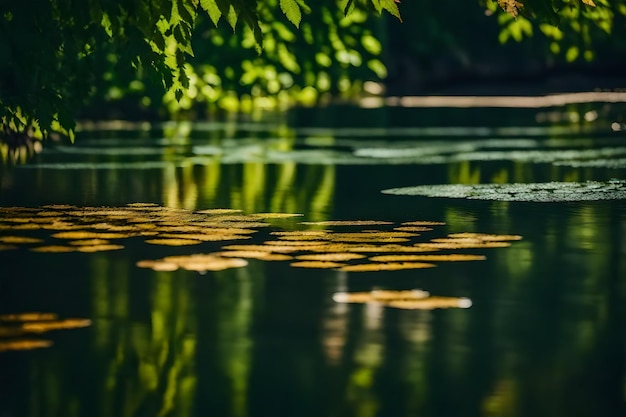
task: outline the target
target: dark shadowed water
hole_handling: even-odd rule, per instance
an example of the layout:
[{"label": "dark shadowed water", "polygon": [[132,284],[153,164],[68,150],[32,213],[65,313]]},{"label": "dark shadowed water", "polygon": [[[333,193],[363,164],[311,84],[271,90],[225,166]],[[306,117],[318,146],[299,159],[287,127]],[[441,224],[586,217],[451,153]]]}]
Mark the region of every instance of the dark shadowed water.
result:
[{"label": "dark shadowed water", "polygon": [[[51,144],[25,164],[0,170],[0,294],[0,406],[0,417],[45,416],[125,417],[206,416],[235,417],[455,417],[459,416],[624,417],[626,408],[626,200],[574,201],[505,201],[382,194],[381,190],[422,185],[608,181],[626,179],[626,139],[623,107],[596,105],[551,109],[364,109],[340,108],[295,110],[283,117],[215,123],[93,126],[80,132],[76,144]],[[290,266],[291,261],[249,260],[245,267],[200,273],[192,270],[154,271],[136,263],[168,256],[215,252],[230,244],[260,244],[285,231],[337,228],[302,224],[332,220],[378,220],[393,223],[382,226],[344,226],[340,231],[389,230],[409,221],[445,222],[412,237],[408,245],[461,233],[522,236],[505,247],[464,249],[444,252],[485,255],[485,261],[439,262],[434,268],[363,272]],[[205,215],[192,212],[216,208],[240,209],[244,213],[300,213],[301,217],[274,219],[244,240],[199,242],[188,246],[167,246],[145,243],[149,236],[107,239],[125,248],[98,252],[36,252],[40,246],[72,246],[55,234],[82,221],[91,232],[106,232],[107,225],[147,227],[156,217],[131,218],[124,211],[133,203],[153,203],[176,213],[168,227],[189,225]],[[424,289],[432,295],[472,300],[470,308],[401,309],[378,303],[345,303],[332,300],[335,293],[379,290]],[[7,315],[27,312],[54,313],[58,319],[89,319],[77,328],[47,331],[10,321]],[[20,351],[14,341],[41,341],[50,346]],[[111,213],[87,225],[88,210],[106,210]]]}]

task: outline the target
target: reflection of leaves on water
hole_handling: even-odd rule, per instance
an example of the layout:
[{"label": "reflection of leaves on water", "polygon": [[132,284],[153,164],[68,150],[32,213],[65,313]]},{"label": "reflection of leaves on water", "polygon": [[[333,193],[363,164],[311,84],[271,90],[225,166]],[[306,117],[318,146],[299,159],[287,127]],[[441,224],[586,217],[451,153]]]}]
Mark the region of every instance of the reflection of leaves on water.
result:
[{"label": "reflection of leaves on water", "polygon": [[505,184],[486,184],[464,185],[460,184],[426,185],[411,187],[397,188],[382,190],[383,194],[419,196],[457,198],[503,201],[548,202],[591,201],[626,199],[626,181],[620,180],[614,180],[606,182],[598,182],[594,181],[578,182],[517,183]]},{"label": "reflection of leaves on water", "polygon": [[467,308],[471,307],[472,303],[470,299],[462,297],[451,297],[431,296],[429,292],[418,289],[413,290],[402,290],[398,291],[390,290],[375,290],[368,292],[356,292],[352,293],[346,292],[341,292],[333,294],[333,301],[340,303],[377,303],[385,306],[404,309],[423,310],[428,310],[440,308]]},{"label": "reflection of leaves on water", "polygon": [[52,331],[82,328],[87,327],[91,325],[91,321],[87,319],[79,319],[75,318],[63,319],[59,319],[55,313],[28,312],[22,313],[0,315],[0,352],[19,350],[29,350],[48,347],[52,346],[52,342],[48,340],[35,339],[24,337],[28,334],[37,334],[46,333]]}]

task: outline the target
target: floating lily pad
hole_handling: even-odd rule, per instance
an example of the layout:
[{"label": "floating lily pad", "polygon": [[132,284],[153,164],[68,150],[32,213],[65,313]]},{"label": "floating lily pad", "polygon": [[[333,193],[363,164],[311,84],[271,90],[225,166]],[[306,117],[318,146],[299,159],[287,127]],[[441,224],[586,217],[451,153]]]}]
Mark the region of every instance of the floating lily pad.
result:
[{"label": "floating lily pad", "polygon": [[28,339],[18,339],[16,340],[4,341],[0,341],[0,352],[11,351],[17,351],[30,350],[42,348],[46,348],[52,346],[53,342],[48,340]]},{"label": "floating lily pad", "polygon": [[8,244],[19,244],[38,243],[42,242],[42,240],[37,238],[33,238],[20,236],[0,236],[0,242],[2,242]]},{"label": "floating lily pad", "polygon": [[471,233],[468,232],[464,233],[457,233],[449,234],[447,238],[460,239],[475,239],[483,241],[514,241],[521,240],[523,236],[515,235],[505,235],[493,234]]},{"label": "floating lily pad", "polygon": [[396,262],[419,261],[433,262],[438,261],[454,262],[455,261],[471,261],[484,260],[487,258],[481,255],[463,254],[450,254],[432,255],[384,255],[371,257],[370,260],[376,262]]},{"label": "floating lily pad", "polygon": [[76,318],[64,319],[58,319],[56,314],[52,313],[30,312],[7,314],[0,316],[0,337],[5,338],[0,340],[0,352],[19,350],[28,350],[48,347],[52,345],[51,341],[47,340],[24,338],[23,334],[33,333],[37,334],[66,329],[71,329],[87,327],[91,325],[91,321],[87,319]]},{"label": "floating lily pad", "polygon": [[21,325],[22,330],[29,333],[42,333],[55,330],[81,328],[91,326],[91,320],[87,319],[63,319],[61,320],[39,321],[26,322]]},{"label": "floating lily pad", "polygon": [[295,257],[300,260],[315,261],[326,261],[339,262],[365,258],[365,256],[360,254],[354,253],[321,253],[315,254],[302,255]]},{"label": "floating lily pad", "polygon": [[345,303],[375,303],[390,307],[406,309],[423,310],[430,310],[438,308],[467,308],[471,307],[472,303],[470,299],[463,297],[452,297],[432,296],[426,291],[417,289],[415,290],[403,290],[399,291],[391,290],[375,290],[368,292],[357,292],[353,293],[343,292],[334,294],[332,299],[336,302]]},{"label": "floating lily pad", "polygon": [[80,252],[91,253],[107,251],[120,250],[124,248],[124,245],[108,244],[99,244],[97,245],[88,245],[78,246],[77,249]]},{"label": "floating lily pad", "polygon": [[294,262],[290,264],[293,267],[309,268],[322,269],[333,269],[345,266],[345,264],[329,261],[316,261],[313,260],[309,261],[304,261]]},{"label": "floating lily pad", "polygon": [[30,250],[35,252],[58,253],[72,252],[76,250],[76,247],[65,246],[59,245],[46,245],[48,246],[43,246],[32,248]]},{"label": "floating lily pad", "polygon": [[427,185],[383,190],[383,194],[457,198],[504,201],[549,202],[588,201],[626,199],[626,181],[619,180],[604,182],[589,181],[585,182],[558,182],[536,183],[488,184],[464,185],[459,184],[443,185]]},{"label": "floating lily pad", "polygon": [[27,312],[25,313],[21,313],[0,315],[0,321],[11,322],[23,322],[32,321],[53,320],[57,319],[57,315],[53,313]]},{"label": "floating lily pad", "polygon": [[171,256],[155,260],[145,260],[137,262],[137,267],[148,268],[158,271],[173,271],[179,268],[200,272],[211,271],[217,271],[232,268],[246,266],[247,260],[236,258],[227,258],[210,254],[195,254],[186,256]]},{"label": "floating lily pad", "polygon": [[402,290],[398,291],[394,290],[373,290],[369,292],[353,292],[355,293],[343,292],[335,293],[332,297],[334,301],[339,302],[351,303],[372,302],[392,301],[393,300],[422,299],[430,296],[430,292],[419,289],[415,289],[413,290]]},{"label": "floating lily pad", "polygon": [[78,246],[85,246],[102,245],[109,244],[109,240],[103,239],[82,239],[80,240],[75,240],[67,242],[71,245]]},{"label": "floating lily pad", "polygon": [[359,220],[347,221],[349,220],[343,221],[335,220],[333,221],[329,221],[307,222],[300,222],[300,224],[307,225],[333,226],[359,226],[382,225],[389,225],[393,223],[387,221],[365,220]]},{"label": "floating lily pad", "polygon": [[391,301],[386,304],[387,306],[395,308],[417,310],[427,310],[447,308],[468,308],[472,306],[471,300],[463,297],[459,298],[453,297],[430,297],[422,300],[411,300]]},{"label": "floating lily pad", "polygon": [[282,254],[278,254],[267,251],[241,250],[233,251],[228,251],[216,252],[215,255],[219,256],[241,258],[256,259],[268,261],[277,261],[290,260],[294,258],[288,255]]},{"label": "floating lily pad", "polygon": [[198,240],[193,239],[175,238],[164,238],[162,239],[150,239],[144,241],[150,244],[156,245],[171,246],[184,246],[201,244],[203,242]]},{"label": "floating lily pad", "polygon": [[341,271],[350,272],[359,272],[382,271],[389,271],[409,269],[421,269],[435,267],[435,265],[430,263],[416,262],[388,262],[384,263],[369,263],[352,265],[348,265],[340,268]]}]

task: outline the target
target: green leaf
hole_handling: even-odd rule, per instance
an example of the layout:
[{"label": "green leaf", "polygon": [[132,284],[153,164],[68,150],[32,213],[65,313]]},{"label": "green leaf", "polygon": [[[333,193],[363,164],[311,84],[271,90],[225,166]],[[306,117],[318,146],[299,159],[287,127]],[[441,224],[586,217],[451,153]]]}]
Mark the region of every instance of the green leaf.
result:
[{"label": "green leaf", "polygon": [[344,9],[344,15],[347,16],[353,7],[354,5],[354,0],[348,0],[348,1]]},{"label": "green leaf", "polygon": [[226,17],[229,24],[232,28],[234,30],[235,30],[238,19],[238,14],[234,7],[230,6],[228,13]]},{"label": "green leaf", "polygon": [[214,0],[200,0],[200,5],[203,10],[206,11],[214,25],[217,26],[220,19],[222,15],[222,13],[217,4]]},{"label": "green leaf", "polygon": [[302,16],[300,7],[296,1],[297,0],[280,0],[280,7],[283,12],[289,21],[298,27],[301,21]]},{"label": "green leaf", "polygon": [[383,9],[386,10],[400,21],[402,21],[399,10],[397,4],[394,0],[380,0],[380,3]]}]

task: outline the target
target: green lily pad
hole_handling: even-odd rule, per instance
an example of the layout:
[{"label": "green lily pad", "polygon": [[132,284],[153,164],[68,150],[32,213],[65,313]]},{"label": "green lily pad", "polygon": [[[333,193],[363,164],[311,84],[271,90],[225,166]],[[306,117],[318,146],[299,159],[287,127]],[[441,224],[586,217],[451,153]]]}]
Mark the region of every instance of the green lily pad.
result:
[{"label": "green lily pad", "polygon": [[517,183],[501,184],[484,184],[466,185],[458,184],[436,185],[426,185],[382,190],[383,194],[416,196],[439,197],[471,199],[503,201],[552,202],[591,201],[626,199],[626,180],[612,180],[607,182],[598,182],[594,181],[578,182]]}]

